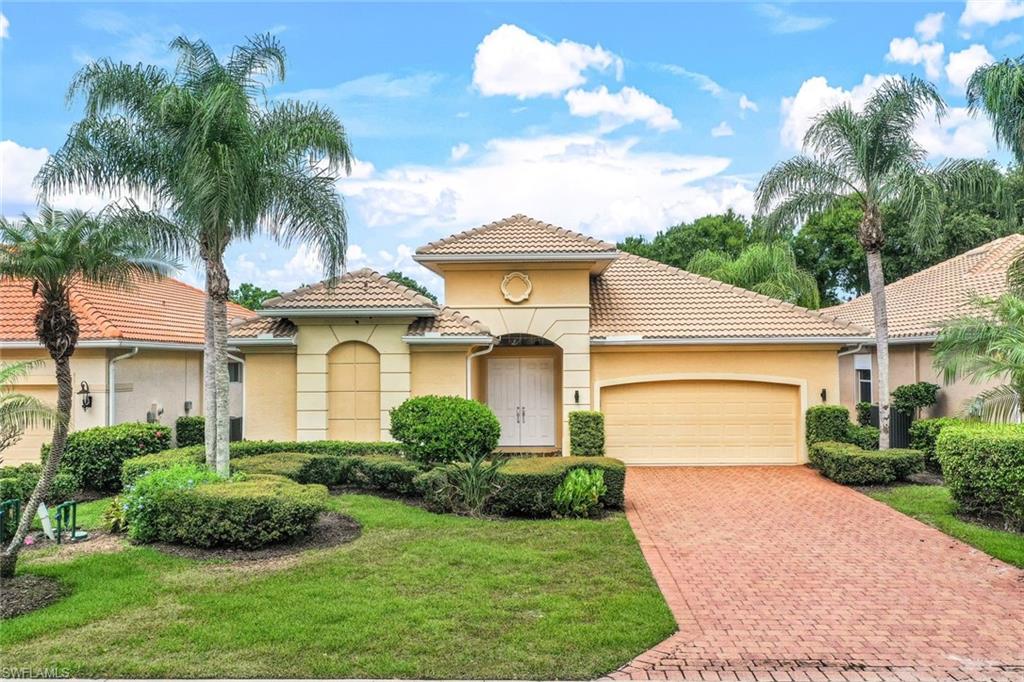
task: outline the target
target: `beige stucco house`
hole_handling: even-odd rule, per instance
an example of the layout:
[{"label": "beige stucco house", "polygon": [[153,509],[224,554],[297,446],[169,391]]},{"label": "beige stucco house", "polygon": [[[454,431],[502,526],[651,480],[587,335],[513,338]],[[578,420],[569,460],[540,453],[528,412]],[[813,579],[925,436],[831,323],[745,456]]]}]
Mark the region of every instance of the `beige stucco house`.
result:
[{"label": "beige stucco house", "polygon": [[[886,286],[886,297],[890,338],[890,386],[894,389],[901,385],[924,381],[941,385],[937,404],[922,416],[946,416],[960,413],[975,395],[999,382],[977,383],[961,380],[945,385],[941,373],[933,365],[932,346],[943,322],[978,312],[971,302],[977,297],[997,297],[1007,291],[1007,270],[1014,257],[1024,246],[1024,234],[1014,234],[993,241]],[[853,411],[857,401],[878,402],[877,378],[878,367],[873,340],[844,349],[840,357],[840,400]],[[843,304],[822,310],[823,314],[845,319],[874,332],[872,297],[868,294]]]},{"label": "beige stucco house", "polygon": [[[150,421],[172,426],[177,416],[203,414],[202,356],[203,352],[205,292],[172,278],[138,279],[128,290],[117,290],[79,283],[72,287],[71,304],[80,325],[80,338],[71,365],[76,393],[71,415],[72,430],[127,422]],[[29,282],[3,279],[0,283],[0,363],[33,360],[40,362],[16,387],[19,392],[33,395],[53,405],[56,401],[56,383],[52,361],[35,338],[33,321],[39,303]],[[0,454],[6,465],[39,460],[40,445],[49,440],[51,433],[41,428],[27,432],[22,440]],[[242,436],[242,357],[236,356],[229,366],[232,393],[231,408],[237,437]],[[253,312],[230,303],[229,318],[242,319],[253,316]]]},{"label": "beige stucco house", "polygon": [[247,439],[389,439],[389,410],[412,395],[439,394],[466,396],[488,403],[502,423],[501,447],[517,451],[568,451],[568,414],[574,410],[598,409],[606,415],[608,454],[636,464],[798,464],[806,461],[802,414],[809,405],[840,401],[839,349],[869,341],[869,330],[830,314],[810,311],[616,250],[614,245],[518,215],[424,245],[414,259],[444,278],[444,307],[368,269],[346,274],[333,284],[299,289],[266,303],[258,316],[233,328],[230,343],[245,356],[244,417]]}]

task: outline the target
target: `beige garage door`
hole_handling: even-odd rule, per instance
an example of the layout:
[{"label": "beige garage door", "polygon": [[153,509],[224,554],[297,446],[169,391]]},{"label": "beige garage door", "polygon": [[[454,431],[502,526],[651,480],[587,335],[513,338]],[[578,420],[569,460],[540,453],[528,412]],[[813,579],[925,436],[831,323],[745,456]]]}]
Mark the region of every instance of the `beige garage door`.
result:
[{"label": "beige garage door", "polygon": [[730,464],[791,464],[799,462],[799,391],[797,386],[737,381],[667,381],[610,386],[601,390],[601,410],[606,414],[607,454],[633,464],[678,464],[701,465]]}]

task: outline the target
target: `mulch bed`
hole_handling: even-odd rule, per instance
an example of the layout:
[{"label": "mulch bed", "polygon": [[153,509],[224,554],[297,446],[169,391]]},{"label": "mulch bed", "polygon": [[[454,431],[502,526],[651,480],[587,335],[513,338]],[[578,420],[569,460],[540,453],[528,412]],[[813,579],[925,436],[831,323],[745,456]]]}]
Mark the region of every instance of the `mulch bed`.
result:
[{"label": "mulch bed", "polygon": [[67,594],[67,590],[60,580],[55,578],[30,574],[23,574],[10,579],[0,581],[0,619],[9,619],[39,609],[55,602]]},{"label": "mulch bed", "polygon": [[197,560],[214,560],[238,562],[267,560],[290,556],[309,550],[330,548],[353,541],[361,535],[361,525],[349,516],[332,512],[326,512],[321,515],[310,533],[289,543],[276,544],[257,549],[213,548],[203,548],[163,543],[154,543],[147,546],[172,555]]}]

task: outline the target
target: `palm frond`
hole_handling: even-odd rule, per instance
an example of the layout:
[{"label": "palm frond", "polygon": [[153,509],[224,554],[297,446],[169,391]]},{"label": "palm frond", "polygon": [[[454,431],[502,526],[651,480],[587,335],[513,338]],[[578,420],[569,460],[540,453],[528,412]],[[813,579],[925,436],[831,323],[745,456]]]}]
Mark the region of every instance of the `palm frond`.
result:
[{"label": "palm frond", "polygon": [[967,90],[968,109],[973,113],[983,112],[991,122],[994,135],[997,143],[1009,149],[1014,155],[1018,162],[1024,161],[1024,58],[1004,60],[978,68],[969,79]]},{"label": "palm frond", "polygon": [[972,416],[977,416],[987,421],[996,422],[1008,422],[1017,420],[1021,412],[1024,387],[1016,387],[1008,385],[1001,385],[984,390],[968,402],[967,411]]}]

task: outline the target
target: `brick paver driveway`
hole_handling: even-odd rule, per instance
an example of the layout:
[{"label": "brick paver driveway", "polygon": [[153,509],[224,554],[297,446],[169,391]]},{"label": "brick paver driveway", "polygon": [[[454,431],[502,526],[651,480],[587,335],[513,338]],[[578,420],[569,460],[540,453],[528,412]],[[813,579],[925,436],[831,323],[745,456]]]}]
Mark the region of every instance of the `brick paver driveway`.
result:
[{"label": "brick paver driveway", "polygon": [[612,678],[732,680],[1024,680],[1024,572],[998,561],[857,492],[831,483],[805,467],[729,467],[725,468],[630,468],[627,478],[627,514],[655,576],[679,624],[679,633],[612,674]]}]

